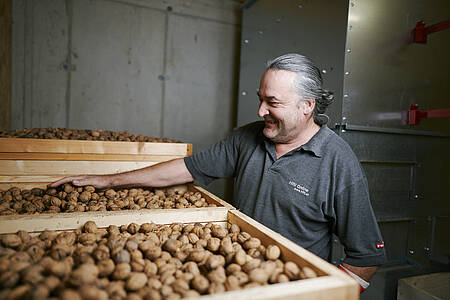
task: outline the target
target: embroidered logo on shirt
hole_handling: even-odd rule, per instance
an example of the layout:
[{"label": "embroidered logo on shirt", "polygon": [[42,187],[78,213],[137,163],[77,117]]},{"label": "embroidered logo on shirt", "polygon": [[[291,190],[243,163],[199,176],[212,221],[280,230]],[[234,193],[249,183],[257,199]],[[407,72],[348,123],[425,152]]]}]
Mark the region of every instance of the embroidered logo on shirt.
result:
[{"label": "embroidered logo on shirt", "polygon": [[290,180],[289,185],[293,186],[294,190],[306,196],[309,196],[309,189],[300,185],[301,184],[298,184],[292,181],[291,182]]},{"label": "embroidered logo on shirt", "polygon": [[380,242],[382,243],[376,243],[376,247],[377,249],[384,248],[384,242]]}]

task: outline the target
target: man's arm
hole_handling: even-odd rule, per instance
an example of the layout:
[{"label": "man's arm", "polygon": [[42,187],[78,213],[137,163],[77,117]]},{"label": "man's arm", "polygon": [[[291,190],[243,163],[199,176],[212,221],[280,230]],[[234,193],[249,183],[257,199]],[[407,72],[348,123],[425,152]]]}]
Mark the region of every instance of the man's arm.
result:
[{"label": "man's arm", "polygon": [[80,186],[91,185],[97,188],[122,187],[126,186],[161,187],[191,182],[195,179],[193,177],[186,167],[183,157],[140,169],[116,174],[102,175],[85,175],[66,177],[52,183],[47,186],[53,188],[65,183],[71,183],[76,186]]}]

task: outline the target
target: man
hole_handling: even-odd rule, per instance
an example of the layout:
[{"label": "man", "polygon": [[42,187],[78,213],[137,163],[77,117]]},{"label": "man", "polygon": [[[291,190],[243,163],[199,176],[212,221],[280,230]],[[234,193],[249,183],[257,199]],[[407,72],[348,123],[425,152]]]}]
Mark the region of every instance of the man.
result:
[{"label": "man", "polygon": [[379,266],[385,262],[384,245],[370,203],[366,178],[357,159],[348,144],[326,126],[328,118],[324,113],[333,98],[332,93],[322,90],[322,80],[320,72],[308,58],[297,54],[287,54],[271,60],[261,80],[258,95],[260,103],[258,113],[265,121],[252,123],[235,130],[225,139],[209,149],[184,159],[177,159],[134,171],[113,175],[68,177],[51,184],[51,188],[69,181],[76,185],[93,185],[99,188],[126,186],[141,186],[160,187],[190,182],[195,179],[207,184],[217,178],[235,178],[235,189],[234,206],[243,212],[323,258],[330,259],[331,233],[337,234],[345,247],[346,257],[341,268],[360,282],[361,290],[367,288],[368,282]]}]

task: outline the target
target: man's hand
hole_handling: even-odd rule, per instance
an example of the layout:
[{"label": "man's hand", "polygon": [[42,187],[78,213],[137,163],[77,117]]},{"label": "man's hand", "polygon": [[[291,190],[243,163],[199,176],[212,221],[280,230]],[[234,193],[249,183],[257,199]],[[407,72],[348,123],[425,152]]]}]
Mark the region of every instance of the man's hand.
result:
[{"label": "man's hand", "polygon": [[379,268],[379,266],[361,267],[354,266],[344,263],[342,263],[343,266],[366,281],[369,282],[372,277],[376,272]]},{"label": "man's hand", "polygon": [[63,178],[52,183],[48,185],[48,188],[53,188],[57,187],[62,184],[67,183],[71,183],[75,186],[84,186],[89,185],[93,186],[98,189],[103,189],[111,186],[111,177],[108,175],[81,175],[79,176],[72,176]]},{"label": "man's hand", "polygon": [[344,263],[337,267],[346,273],[346,274],[350,276],[358,282],[360,286],[360,293],[364,292],[368,287],[369,286],[369,282],[371,278],[375,273],[379,267],[380,266],[360,267],[354,266]]}]

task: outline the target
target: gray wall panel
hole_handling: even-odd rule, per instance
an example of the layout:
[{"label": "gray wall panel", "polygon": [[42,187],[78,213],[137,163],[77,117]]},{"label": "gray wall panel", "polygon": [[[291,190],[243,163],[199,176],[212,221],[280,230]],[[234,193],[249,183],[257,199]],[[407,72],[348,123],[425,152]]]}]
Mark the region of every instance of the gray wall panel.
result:
[{"label": "gray wall panel", "polygon": [[67,73],[64,67],[65,60],[68,54],[68,49],[67,45],[68,37],[68,20],[66,3],[58,0],[47,0],[43,1],[33,1],[33,41],[32,46],[35,50],[33,52],[33,69],[31,107],[31,127],[58,126],[65,126],[66,97],[67,89]]},{"label": "gray wall panel", "polygon": [[23,111],[25,94],[24,96],[25,58],[25,52],[24,41],[26,25],[25,24],[25,0],[17,0],[12,2],[13,8],[13,21],[14,25],[12,27],[12,95],[11,106],[11,129],[23,128],[24,124],[24,116]]},{"label": "gray wall panel", "polygon": [[113,130],[126,130],[133,133],[140,133],[152,136],[160,136],[161,132],[160,120],[161,116],[162,82],[157,77],[163,72],[164,42],[164,13],[144,8],[106,1],[74,1],[73,13],[72,63],[75,68],[71,75],[71,102],[69,127],[80,128],[99,128]]},{"label": "gray wall panel", "polygon": [[66,71],[62,67],[68,52],[67,44],[68,38],[68,21],[65,2],[58,0],[45,0],[41,1],[14,1],[13,30],[14,47],[13,66],[13,87],[12,128],[56,126],[65,126],[67,75]]},{"label": "gray wall panel", "polygon": [[[194,153],[203,150],[226,136],[235,124],[237,76],[238,67],[236,63],[239,56],[239,31],[236,25],[212,22],[196,18],[187,18],[176,15],[170,15],[168,25],[167,58],[163,120],[164,135],[179,139],[186,140],[194,144]],[[208,186],[208,190],[222,197],[227,198],[232,196],[231,182],[223,180],[217,180]]]},{"label": "gray wall panel", "polygon": [[168,27],[167,62],[165,89],[164,116],[164,134],[175,138],[188,140],[195,145],[194,151],[200,151],[222,138],[233,128],[233,116],[235,109],[236,66],[235,62],[238,58],[238,50],[237,46],[238,33],[234,25],[222,24],[194,18],[185,18],[175,15],[170,15]]}]

